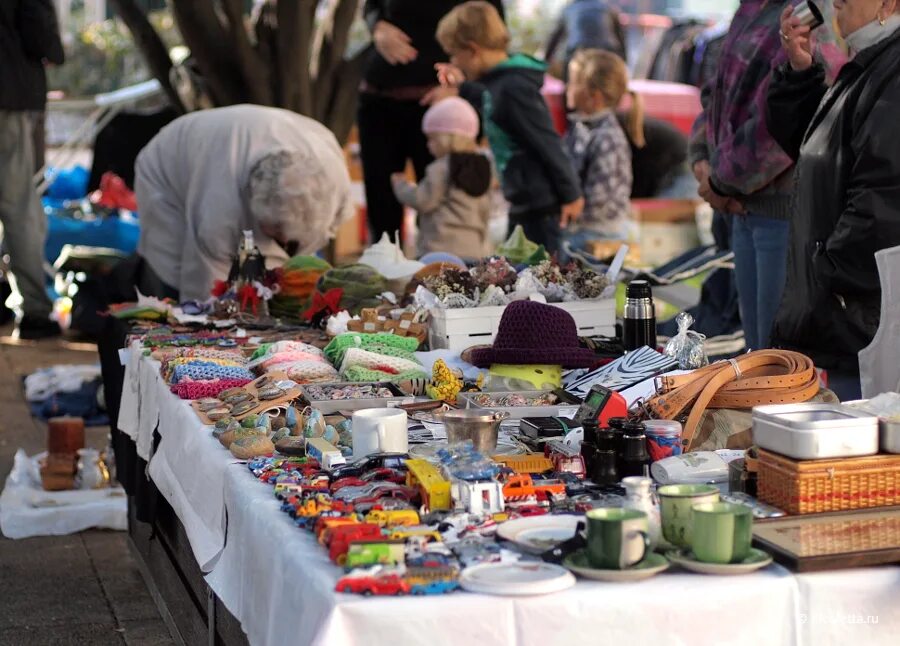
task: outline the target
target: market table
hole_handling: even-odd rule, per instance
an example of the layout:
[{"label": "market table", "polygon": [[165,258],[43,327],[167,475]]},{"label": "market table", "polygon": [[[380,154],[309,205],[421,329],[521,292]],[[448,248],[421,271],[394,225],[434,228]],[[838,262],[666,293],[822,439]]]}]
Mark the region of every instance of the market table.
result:
[{"label": "market table", "polygon": [[[159,373],[159,365],[134,346],[123,354],[127,362],[118,427],[136,442],[139,456],[149,461],[148,474],[180,520],[209,588],[240,624],[251,644],[512,644],[596,643],[600,636],[607,643],[666,644],[811,644],[845,643],[851,639],[870,644],[894,644],[900,627],[900,566],[795,575],[777,564],[749,576],[711,577],[672,571],[638,584],[607,584],[581,581],[572,589],[553,595],[514,598],[463,593],[432,597],[367,598],[333,592],[340,573],[311,535],[296,528],[272,494],[271,487],[256,481],[211,435],[185,402],[170,393]],[[161,440],[153,452],[154,429]]]}]

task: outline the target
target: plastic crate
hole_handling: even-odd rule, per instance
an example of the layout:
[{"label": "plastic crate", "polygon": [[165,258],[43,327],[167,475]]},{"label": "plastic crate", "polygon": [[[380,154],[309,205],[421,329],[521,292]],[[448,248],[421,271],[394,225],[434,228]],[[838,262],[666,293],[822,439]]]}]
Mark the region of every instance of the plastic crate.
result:
[{"label": "plastic crate", "polygon": [[[437,309],[432,311],[429,327],[429,341],[432,349],[448,349],[455,352],[460,352],[472,346],[492,343],[499,327],[505,306],[462,309]],[[615,336],[616,299],[608,299],[590,300],[551,304],[569,312],[575,321],[579,336]]]}]

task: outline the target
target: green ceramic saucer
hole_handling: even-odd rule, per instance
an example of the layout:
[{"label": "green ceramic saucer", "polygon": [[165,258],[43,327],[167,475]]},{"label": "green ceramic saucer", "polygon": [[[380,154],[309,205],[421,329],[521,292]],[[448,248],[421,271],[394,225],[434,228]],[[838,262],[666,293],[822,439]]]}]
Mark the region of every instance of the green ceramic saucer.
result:
[{"label": "green ceramic saucer", "polygon": [[758,549],[751,548],[750,554],[743,560],[737,563],[725,564],[708,563],[697,560],[690,550],[675,550],[667,552],[666,556],[672,562],[692,572],[717,575],[734,575],[751,573],[767,566],[772,563],[772,557],[767,553]]},{"label": "green ceramic saucer", "polygon": [[621,570],[595,568],[589,564],[586,552],[582,549],[571,554],[563,560],[563,566],[582,577],[593,580],[611,582],[629,582],[647,579],[669,568],[669,561],[663,556],[655,553],[651,553],[645,556],[644,560],[629,568]]}]

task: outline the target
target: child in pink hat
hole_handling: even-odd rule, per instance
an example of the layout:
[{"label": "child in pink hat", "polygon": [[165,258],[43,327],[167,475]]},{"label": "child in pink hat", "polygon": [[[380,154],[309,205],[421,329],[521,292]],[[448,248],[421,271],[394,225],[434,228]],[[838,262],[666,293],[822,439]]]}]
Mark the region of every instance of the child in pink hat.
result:
[{"label": "child in pink hat", "polygon": [[418,251],[420,256],[432,252],[446,252],[468,259],[477,259],[489,254],[487,234],[491,204],[490,191],[492,172],[489,159],[478,150],[477,139],[480,127],[479,118],[473,107],[462,98],[452,97],[438,102],[427,111],[423,119],[422,128],[428,139],[428,146],[435,159],[427,168],[425,177],[417,184],[410,184],[402,173],[392,175],[393,188],[399,202],[417,210],[419,232]]}]

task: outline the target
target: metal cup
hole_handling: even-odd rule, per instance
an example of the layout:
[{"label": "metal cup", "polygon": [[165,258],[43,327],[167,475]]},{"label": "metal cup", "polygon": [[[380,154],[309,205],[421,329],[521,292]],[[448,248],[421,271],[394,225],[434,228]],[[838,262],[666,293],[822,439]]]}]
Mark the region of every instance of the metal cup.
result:
[{"label": "metal cup", "polygon": [[449,445],[458,444],[469,440],[473,442],[475,449],[484,455],[491,456],[496,449],[498,440],[499,427],[502,421],[510,416],[506,412],[469,409],[447,411],[439,419],[445,424]]},{"label": "metal cup", "polygon": [[807,0],[796,7],[792,15],[800,21],[801,26],[808,26],[812,31],[824,24],[824,17],[821,11],[812,0]]}]

